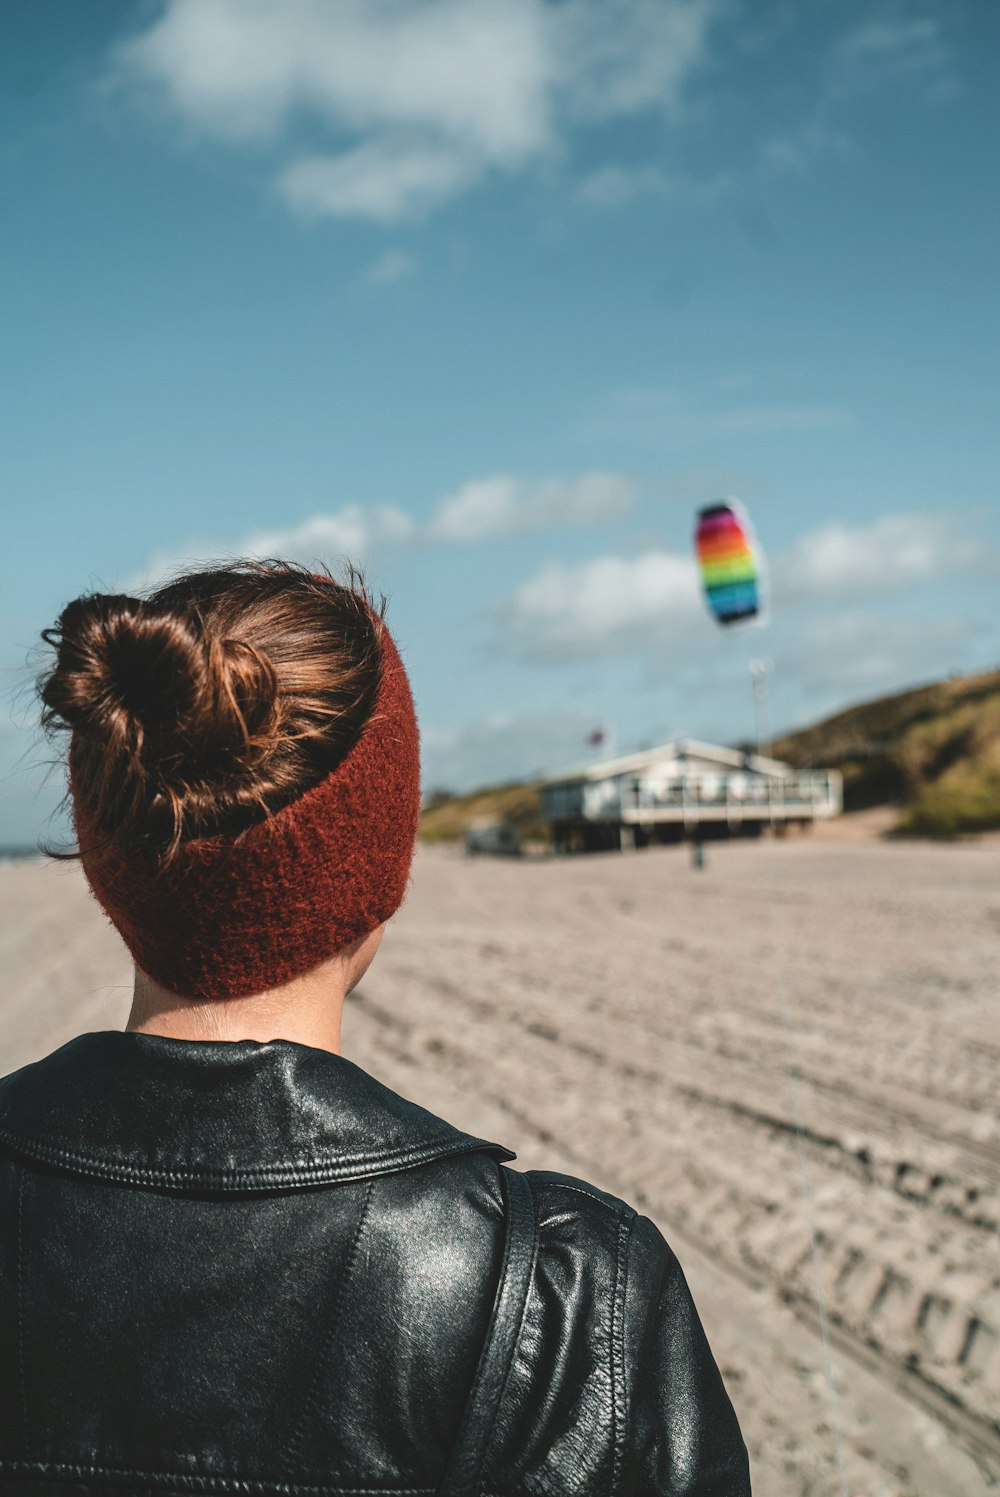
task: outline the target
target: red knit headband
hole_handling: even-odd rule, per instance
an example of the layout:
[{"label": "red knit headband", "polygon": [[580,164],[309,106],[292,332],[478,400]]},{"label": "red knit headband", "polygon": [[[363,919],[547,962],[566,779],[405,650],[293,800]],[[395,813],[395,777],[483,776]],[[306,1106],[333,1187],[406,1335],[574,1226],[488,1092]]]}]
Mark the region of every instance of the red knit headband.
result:
[{"label": "red knit headband", "polygon": [[76,792],[70,752],[70,777],[75,828],[90,889],[122,937],[138,967],[170,992],[212,1000],[249,995],[284,984],[375,929],[398,909],[405,895],[419,817],[419,737],[406,671],[387,628],[380,625],[381,683],[375,708],[353,748],[328,776],[269,818],[235,835],[223,834],[182,844],[174,862],[163,868],[146,849],[121,845],[86,851],[105,837]]}]

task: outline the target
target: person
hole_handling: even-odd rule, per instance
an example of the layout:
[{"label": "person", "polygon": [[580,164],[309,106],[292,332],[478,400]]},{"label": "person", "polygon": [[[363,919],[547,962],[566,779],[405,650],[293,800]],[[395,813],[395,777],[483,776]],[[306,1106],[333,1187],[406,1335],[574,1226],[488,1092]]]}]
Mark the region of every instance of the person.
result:
[{"label": "person", "polygon": [[68,736],[68,791],[78,852],[46,851],[81,861],[91,892],[135,959],[135,996],[126,1029],[85,1033],[0,1080],[0,1487],[6,1492],[290,1494],[587,1493],[746,1497],[749,1462],[736,1417],[678,1261],[653,1221],[587,1181],[548,1170],[514,1171],[510,1147],[471,1135],[396,1093],[340,1053],[343,1001],[367,969],[408,885],[419,813],[418,731],[407,674],[379,604],[353,569],[344,580],[274,558],[192,569],[142,598],[89,592],[71,602],[43,636],[56,658],[38,680],[45,731]]}]

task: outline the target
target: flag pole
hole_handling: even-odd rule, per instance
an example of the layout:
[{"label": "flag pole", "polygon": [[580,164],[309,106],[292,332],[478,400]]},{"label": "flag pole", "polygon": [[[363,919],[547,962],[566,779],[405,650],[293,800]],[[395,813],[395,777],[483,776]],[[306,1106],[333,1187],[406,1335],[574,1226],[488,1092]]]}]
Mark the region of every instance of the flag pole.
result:
[{"label": "flag pole", "polygon": [[752,682],[755,716],[756,753],[760,755],[771,746],[770,708],[771,704],[771,694],[770,683],[774,665],[770,658],[757,658],[751,660],[749,666]]}]

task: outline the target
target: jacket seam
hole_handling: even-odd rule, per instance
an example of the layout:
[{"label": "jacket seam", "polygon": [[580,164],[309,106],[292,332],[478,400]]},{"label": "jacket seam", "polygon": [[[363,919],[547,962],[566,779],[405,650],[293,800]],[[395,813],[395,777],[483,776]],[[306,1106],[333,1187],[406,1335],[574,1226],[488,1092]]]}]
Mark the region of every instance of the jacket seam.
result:
[{"label": "jacket seam", "polygon": [[20,1164],[18,1172],[17,1266],[17,1377],[20,1393],[20,1409],[22,1425],[22,1444],[26,1459],[31,1456],[26,1381],[24,1307],[25,1290],[23,1209],[24,1205],[25,1175],[24,1167]]},{"label": "jacket seam", "polygon": [[[481,1396],[480,1391],[487,1374],[483,1350],[488,1344],[493,1333],[499,1306],[498,1295],[508,1271],[511,1254],[512,1226],[508,1218],[506,1222],[506,1233],[499,1271],[494,1288],[494,1302],[483,1340],[479,1360],[475,1369],[463,1411],[459,1421],[457,1436],[448,1459],[448,1472],[454,1463],[456,1449],[465,1432],[470,1409],[477,1407]],[[487,1436],[486,1444],[482,1449],[479,1464],[479,1490],[491,1438]],[[505,1216],[510,1211],[509,1188],[505,1181],[500,1187],[507,1197],[504,1209]],[[503,1175],[503,1167],[498,1161],[497,1170],[499,1175]],[[447,1474],[442,1483],[442,1487],[448,1487],[448,1478]],[[497,1405],[498,1410],[503,1395]]]},{"label": "jacket seam", "polygon": [[327,1163],[319,1160],[238,1170],[160,1169],[109,1163],[97,1157],[38,1143],[27,1136],[0,1128],[0,1146],[5,1144],[14,1152],[42,1162],[73,1166],[86,1176],[135,1183],[159,1184],[170,1181],[193,1186],[208,1184],[278,1183],[284,1180],[301,1180],[307,1183],[364,1177],[363,1171],[388,1165],[407,1167],[450,1155],[500,1149],[509,1153],[503,1146],[476,1141],[424,1146],[405,1151],[387,1151],[352,1161],[348,1166]]},{"label": "jacket seam", "polygon": [[497,1419],[487,1441],[483,1454],[477,1486],[479,1497],[485,1497],[484,1479],[489,1457],[496,1440],[500,1412],[503,1407],[517,1355],[517,1349],[528,1313],[528,1308],[531,1298],[537,1260],[540,1230],[539,1226],[537,1200],[526,1171],[523,1175],[533,1200],[533,1212],[531,1263],[528,1280],[528,1289],[523,1302],[511,1349],[511,1353],[497,1405]]},{"label": "jacket seam", "polygon": [[628,1434],[629,1415],[624,1346],[624,1311],[628,1272],[628,1251],[633,1223],[637,1213],[633,1210],[619,1217],[616,1250],[616,1262],[611,1321],[611,1391],[612,1413],[612,1470],[609,1492],[613,1495],[619,1488]]},{"label": "jacket seam", "polygon": [[364,1198],[339,1277],[331,1310],[324,1324],[324,1339],[296,1425],[278,1458],[278,1463],[290,1471],[299,1456],[309,1416],[314,1407],[322,1379],[329,1363],[334,1334],[339,1322],[344,1296],[356,1262],[358,1247],[366,1225],[375,1188],[375,1180],[369,1180]]},{"label": "jacket seam", "polygon": [[583,1197],[594,1205],[600,1206],[617,1217],[627,1216],[629,1211],[633,1209],[626,1205],[616,1206],[577,1186],[561,1181],[549,1181],[553,1188],[566,1191],[570,1191]]},{"label": "jacket seam", "polygon": [[107,1480],[113,1482],[133,1482],[137,1480],[168,1489],[198,1492],[236,1492],[244,1494],[318,1494],[328,1494],[332,1497],[420,1497],[437,1492],[435,1487],[342,1486],[335,1483],[309,1483],[262,1478],[147,1470],[33,1460],[11,1460],[0,1458],[0,1474],[32,1476],[49,1481]]}]

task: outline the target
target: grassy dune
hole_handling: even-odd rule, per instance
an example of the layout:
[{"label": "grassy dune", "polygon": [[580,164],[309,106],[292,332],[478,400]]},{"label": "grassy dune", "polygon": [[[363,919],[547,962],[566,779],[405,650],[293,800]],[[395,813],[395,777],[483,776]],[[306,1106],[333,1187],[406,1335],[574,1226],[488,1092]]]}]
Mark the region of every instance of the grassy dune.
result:
[{"label": "grassy dune", "polygon": [[898,831],[945,836],[1000,827],[1000,670],[975,676],[956,678],[854,707],[774,743],[774,754],[797,766],[837,767],[844,773],[846,810],[859,809],[881,804],[897,804],[900,809]]},{"label": "grassy dune", "polygon": [[539,786],[537,782],[515,783],[483,788],[467,794],[443,798],[423,810],[420,833],[424,841],[435,842],[459,840],[470,823],[479,819],[492,822],[508,821],[517,826],[524,840],[548,840],[548,829],[540,818]]}]

